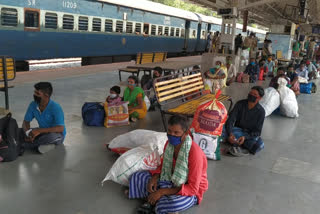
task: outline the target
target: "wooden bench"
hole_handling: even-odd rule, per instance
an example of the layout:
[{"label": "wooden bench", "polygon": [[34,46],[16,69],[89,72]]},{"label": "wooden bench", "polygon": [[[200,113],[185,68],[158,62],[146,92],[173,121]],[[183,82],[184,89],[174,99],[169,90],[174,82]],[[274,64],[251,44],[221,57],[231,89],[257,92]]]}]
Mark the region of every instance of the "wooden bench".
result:
[{"label": "wooden bench", "polygon": [[8,82],[14,80],[16,76],[15,62],[13,58],[12,57],[0,56],[0,82],[2,82],[4,83],[0,85],[0,91],[4,92],[5,94],[5,105],[6,110],[9,110],[9,97],[8,90],[9,88],[13,88],[15,86],[10,86],[9,87]]},{"label": "wooden bench", "polygon": [[[134,64],[144,64],[156,62],[161,62],[165,61],[167,57],[167,53],[160,52],[157,52],[153,53],[138,53],[136,57],[136,63]],[[121,72],[131,73],[131,75],[135,75],[138,77],[141,70],[139,69],[134,68],[130,68],[126,67],[128,68],[120,68],[119,71],[119,78],[120,82],[122,81],[121,74]],[[145,70],[144,72],[146,72]]]},{"label": "wooden bench", "polygon": [[[189,75],[190,73],[189,71],[176,75],[171,75],[163,77],[158,78],[154,80],[154,89],[158,103],[160,107],[161,117],[166,132],[167,130],[167,124],[165,116],[166,114],[173,115],[181,115],[185,116],[189,118],[193,118],[195,112],[198,106],[204,103],[214,99],[215,95],[211,94],[205,94],[204,83],[202,74],[200,72],[193,74]],[[217,99],[222,102],[225,101],[230,101],[229,112],[231,109],[233,104],[230,96],[224,95],[219,95],[221,96]]]}]

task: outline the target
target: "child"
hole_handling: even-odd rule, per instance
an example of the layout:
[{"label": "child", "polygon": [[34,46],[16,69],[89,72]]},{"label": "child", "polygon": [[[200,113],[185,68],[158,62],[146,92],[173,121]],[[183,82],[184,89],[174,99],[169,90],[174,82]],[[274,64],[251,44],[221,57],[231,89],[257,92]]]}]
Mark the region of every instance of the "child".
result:
[{"label": "child", "polygon": [[265,80],[265,78],[268,73],[268,65],[267,67],[264,60],[261,60],[259,64],[260,66],[259,80],[261,81]]},{"label": "child", "polygon": [[119,96],[121,92],[121,88],[118,86],[113,86],[110,90],[110,94],[107,98],[106,101],[108,104],[112,104],[113,105],[118,103],[122,101],[122,98]]}]

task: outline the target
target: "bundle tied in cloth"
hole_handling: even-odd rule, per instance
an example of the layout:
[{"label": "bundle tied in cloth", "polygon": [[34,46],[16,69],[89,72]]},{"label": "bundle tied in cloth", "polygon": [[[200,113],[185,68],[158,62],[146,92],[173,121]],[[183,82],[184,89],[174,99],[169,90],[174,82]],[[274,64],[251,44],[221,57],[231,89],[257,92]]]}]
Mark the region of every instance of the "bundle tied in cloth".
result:
[{"label": "bundle tied in cloth", "polygon": [[220,152],[220,137],[223,130],[223,126],[227,119],[227,111],[225,107],[218,99],[221,93],[220,89],[216,94],[213,100],[207,102],[199,106],[196,111],[190,129],[190,131],[192,134],[194,142],[196,142],[204,152],[206,154],[207,158],[215,160],[220,160],[221,157]]}]

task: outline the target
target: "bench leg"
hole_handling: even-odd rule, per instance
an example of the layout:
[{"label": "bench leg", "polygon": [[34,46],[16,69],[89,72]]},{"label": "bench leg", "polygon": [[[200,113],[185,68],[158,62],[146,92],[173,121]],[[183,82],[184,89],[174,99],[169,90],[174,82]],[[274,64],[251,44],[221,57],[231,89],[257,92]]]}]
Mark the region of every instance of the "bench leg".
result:
[{"label": "bench leg", "polygon": [[162,120],[165,132],[167,132],[167,124],[164,112],[161,110],[160,111]]},{"label": "bench leg", "polygon": [[120,83],[122,81],[121,78],[121,71],[119,69],[119,77]]},{"label": "bench leg", "polygon": [[229,114],[231,111],[233,106],[233,102],[231,98],[228,100],[230,103],[229,110]]}]

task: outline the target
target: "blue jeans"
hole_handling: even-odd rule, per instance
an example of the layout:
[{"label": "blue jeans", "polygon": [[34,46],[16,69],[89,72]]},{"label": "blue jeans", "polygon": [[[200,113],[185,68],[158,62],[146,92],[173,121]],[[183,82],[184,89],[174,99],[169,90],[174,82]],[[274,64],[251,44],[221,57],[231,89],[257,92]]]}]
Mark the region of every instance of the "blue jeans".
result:
[{"label": "blue jeans", "polygon": [[[245,138],[244,145],[243,143],[242,147],[248,150],[253,155],[260,151],[264,148],[264,143],[261,138],[262,137],[255,137],[251,136],[246,132],[242,129],[238,127],[233,127],[232,132],[236,139],[238,139],[243,136]],[[222,136],[226,141],[228,138],[225,127],[224,127],[223,131]]]}]

